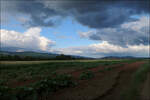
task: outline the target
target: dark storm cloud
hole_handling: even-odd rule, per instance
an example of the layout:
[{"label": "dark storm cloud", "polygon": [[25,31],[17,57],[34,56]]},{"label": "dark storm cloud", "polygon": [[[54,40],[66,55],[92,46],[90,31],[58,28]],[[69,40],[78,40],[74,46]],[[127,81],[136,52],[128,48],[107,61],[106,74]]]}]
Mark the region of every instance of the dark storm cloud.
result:
[{"label": "dark storm cloud", "polygon": [[142,33],[138,33],[137,31],[130,30],[118,28],[113,32],[114,31],[97,31],[97,33],[93,34],[90,36],[88,37],[92,40],[96,40],[107,41],[111,44],[119,45],[124,46],[126,46],[130,44],[131,45],[138,45],[142,44],[147,45],[149,44],[148,35],[144,34],[146,35],[142,35]]},{"label": "dark storm cloud", "polygon": [[149,27],[149,19],[148,15],[147,17],[145,17],[144,16],[139,19],[135,21],[129,22],[125,22],[127,23],[122,24],[118,27],[112,28],[108,28],[98,29],[95,31],[83,32],[79,32],[79,35],[83,38],[89,38],[91,40],[106,41],[110,43],[110,44],[119,45],[124,47],[128,45],[138,45],[142,44],[145,45],[149,45],[149,41],[150,35],[149,30],[150,32]]},{"label": "dark storm cloud", "polygon": [[[69,15],[72,15],[76,20],[82,24],[91,28],[100,28],[111,27],[115,27],[127,21],[131,21],[135,19],[131,18],[131,16],[135,14],[148,13],[150,12],[149,7],[149,0],[131,0],[133,1],[125,0],[91,0],[93,1],[87,0],[72,0],[68,1],[66,0],[62,0],[62,2],[59,2],[59,0],[57,0],[57,4],[58,2],[60,8],[69,13]],[[43,1],[44,4],[48,5],[48,2],[44,3]],[[51,6],[50,2],[49,3]]]},{"label": "dark storm cloud", "polygon": [[111,27],[115,27],[127,21],[131,21],[133,20],[130,16],[134,15],[135,14],[145,13],[149,13],[149,4],[148,6],[150,0],[131,0],[133,1],[125,0],[78,0],[21,0],[23,1],[17,0],[11,0],[13,1],[7,0],[9,2],[11,6],[6,8],[12,10],[12,6],[14,3],[14,8],[13,8],[16,12],[17,13],[22,13],[30,16],[31,20],[27,23],[31,26],[42,26],[49,27],[55,25],[55,24],[52,19],[47,21],[45,20],[51,18],[52,18],[56,16],[62,16],[60,17],[70,16],[74,17],[76,20],[82,24],[91,28],[100,28]]},{"label": "dark storm cloud", "polygon": [[[119,26],[124,23],[136,21],[137,19],[133,18],[134,15],[149,14],[150,12],[149,8],[150,2],[150,0],[98,0],[23,0],[11,0],[13,1],[8,0],[4,1],[4,2],[2,6],[3,10],[13,14],[22,14],[26,15],[30,17],[28,21],[24,24],[29,24],[27,25],[31,26],[51,27],[54,26],[61,21],[56,19],[58,18],[59,19],[69,16],[73,17],[77,21],[81,24],[90,28],[96,29],[97,31],[96,33],[89,36],[89,39],[95,40],[108,41],[109,43],[118,45],[125,46],[128,44],[132,45],[137,44],[141,44],[147,45],[148,43],[148,39],[146,33],[148,33],[149,32],[145,32],[145,34],[129,29],[123,29]],[[112,30],[108,31],[104,31],[105,28],[113,28],[116,30],[114,31]]]},{"label": "dark storm cloud", "polygon": [[13,15],[22,14],[29,16],[30,18],[27,23],[24,24],[28,24],[30,26],[39,26],[50,27],[55,25],[57,23],[51,19],[49,18],[55,18],[57,16],[62,16],[60,17],[66,16],[60,12],[53,9],[48,8],[44,6],[44,4],[39,2],[36,0],[26,0],[28,1],[22,0],[23,1],[18,0],[14,0],[10,1],[11,0],[5,0],[7,1],[2,1],[2,5],[3,9],[1,10],[5,10],[3,11],[8,12]]}]

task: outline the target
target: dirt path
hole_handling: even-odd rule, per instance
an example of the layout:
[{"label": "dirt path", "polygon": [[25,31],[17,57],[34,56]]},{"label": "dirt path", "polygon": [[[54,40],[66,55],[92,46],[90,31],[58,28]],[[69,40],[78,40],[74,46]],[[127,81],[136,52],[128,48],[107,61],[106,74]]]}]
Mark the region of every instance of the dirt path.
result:
[{"label": "dirt path", "polygon": [[132,78],[133,74],[138,68],[141,64],[144,64],[144,62],[137,62],[135,63],[134,63],[124,66],[124,68],[123,68],[121,73],[120,74],[119,78],[117,79],[116,84],[113,88],[112,86],[112,90],[110,92],[108,91],[107,95],[106,95],[102,97],[97,98],[94,100],[124,100],[121,95],[122,95],[123,91],[126,91],[130,86],[130,85]]},{"label": "dirt path", "polygon": [[50,96],[51,98],[51,100],[89,100],[93,99],[98,96],[103,94],[107,91],[108,91],[110,87],[112,87],[115,81],[115,79],[118,75],[118,71],[114,71],[116,72],[111,72],[103,74],[100,73],[96,75],[96,77],[92,79],[80,81],[76,87],[72,88],[67,88],[63,90],[61,90],[56,93],[52,96]]},{"label": "dirt path", "polygon": [[[130,64],[126,64],[120,67],[118,67],[110,71],[103,73],[103,74],[99,72],[100,73],[95,73],[95,78],[88,80],[82,81],[77,87],[73,88],[69,88],[59,91],[52,95],[50,95],[48,100],[120,100],[120,96],[121,92],[119,91],[122,91],[127,88],[128,88],[129,84],[131,80],[132,75],[141,64],[144,64],[144,62],[140,61],[142,62],[135,62]],[[76,72],[72,74],[76,76],[80,73],[78,72]],[[94,72],[99,70],[97,69],[92,69]]]},{"label": "dirt path", "polygon": [[150,71],[147,75],[147,79],[144,84],[144,87],[141,94],[141,100],[150,100]]}]

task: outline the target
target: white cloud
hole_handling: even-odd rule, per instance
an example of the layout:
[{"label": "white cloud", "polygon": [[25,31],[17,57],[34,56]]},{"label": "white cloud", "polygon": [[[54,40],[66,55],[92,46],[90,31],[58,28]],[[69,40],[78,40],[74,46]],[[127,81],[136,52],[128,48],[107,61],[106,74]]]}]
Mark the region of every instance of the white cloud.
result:
[{"label": "white cloud", "polygon": [[54,52],[63,53],[63,54],[78,55],[84,56],[95,57],[113,56],[131,56],[144,57],[148,57],[149,55],[149,47],[150,45],[142,45],[144,44],[136,45],[127,45],[127,47],[122,47],[118,45],[109,44],[107,41],[103,41],[103,42],[95,44],[87,45],[89,46],[79,47],[71,47],[60,49],[55,49]]},{"label": "white cloud", "polygon": [[103,43],[93,44],[88,47],[94,49],[98,54],[98,52],[101,53],[107,53],[105,54],[110,53],[131,53],[135,54],[136,53],[140,53],[141,55],[144,54],[143,56],[144,56],[146,52],[148,57],[149,47],[149,45],[142,45],[144,44],[136,45],[127,45],[127,47],[122,47],[118,45],[116,45],[110,44],[106,41],[101,42]]},{"label": "white cloud", "polygon": [[[145,31],[143,32],[142,28],[146,27],[148,29],[148,26],[149,26],[149,16],[142,16],[139,20],[136,21],[133,21],[133,22],[128,22],[128,23],[125,23],[121,25],[121,27],[126,29],[132,29],[133,30],[141,33],[142,32],[142,33],[147,33],[145,32],[146,31],[146,28]],[[148,31],[148,30],[147,30]]]},{"label": "white cloud", "polygon": [[78,33],[81,38],[88,38],[90,35],[95,33],[97,31],[91,30],[90,31],[84,32],[79,31]]},{"label": "white cloud", "polygon": [[19,32],[2,29],[0,30],[1,34],[1,39],[2,45],[7,46],[16,47],[25,48],[29,50],[42,50],[51,52],[56,53],[60,53],[72,55],[76,55],[94,57],[112,56],[131,56],[148,57],[149,55],[149,47],[150,45],[142,45],[144,44],[136,45],[131,45],[129,44],[125,47],[118,45],[111,44],[107,41],[103,41],[100,43],[93,44],[85,46],[72,47],[64,48],[51,48],[54,44],[55,42],[43,36],[41,36],[40,31],[41,33],[41,29],[37,27],[33,28],[31,28],[26,31],[27,32],[21,33]]},{"label": "white cloud", "polygon": [[26,31],[27,32],[21,33],[19,32],[2,29],[0,30],[1,34],[1,42],[3,46],[7,46],[16,47],[25,48],[29,50],[41,50],[48,51],[51,47],[51,46],[55,44],[55,42],[45,37],[40,35],[41,29],[37,27],[33,27],[35,28],[31,28]]},{"label": "white cloud", "polygon": [[[64,48],[54,49],[53,53],[54,52],[56,52],[60,54],[73,55],[82,55],[83,54],[83,50],[79,50],[81,49],[77,47],[78,48],[67,47],[69,48]],[[82,48],[82,47],[81,46],[81,48]]]}]

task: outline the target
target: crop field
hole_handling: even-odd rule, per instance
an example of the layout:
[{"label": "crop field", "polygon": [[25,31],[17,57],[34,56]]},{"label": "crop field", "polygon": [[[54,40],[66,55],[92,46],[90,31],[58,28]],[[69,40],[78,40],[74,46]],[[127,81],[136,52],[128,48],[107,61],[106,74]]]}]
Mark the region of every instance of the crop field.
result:
[{"label": "crop field", "polygon": [[53,60],[49,61],[51,60],[39,61],[1,61],[0,64],[39,64],[44,63],[55,62],[59,63],[64,62],[101,62],[114,61],[114,62],[117,61],[121,61],[121,59],[119,60],[115,59],[117,60],[113,60],[107,59],[109,60]]},{"label": "crop field", "polygon": [[121,59],[119,60],[65,60],[43,61],[1,61],[0,64],[0,100],[149,100],[150,96],[148,93],[150,89],[148,84],[149,82],[150,65],[149,60],[141,59]]}]

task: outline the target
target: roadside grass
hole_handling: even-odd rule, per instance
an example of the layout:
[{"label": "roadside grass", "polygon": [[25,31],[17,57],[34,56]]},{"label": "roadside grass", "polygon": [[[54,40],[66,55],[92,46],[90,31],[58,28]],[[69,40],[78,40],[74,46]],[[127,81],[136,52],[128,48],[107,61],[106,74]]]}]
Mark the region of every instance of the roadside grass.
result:
[{"label": "roadside grass", "polygon": [[147,73],[150,72],[150,63],[149,62],[144,64],[135,72],[135,75],[134,73],[133,77],[130,88],[125,91],[122,92],[121,96],[121,100],[141,100],[139,99],[140,93],[140,88],[141,84],[145,81],[147,77]]}]

